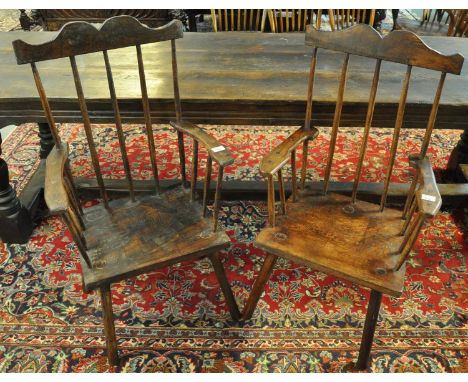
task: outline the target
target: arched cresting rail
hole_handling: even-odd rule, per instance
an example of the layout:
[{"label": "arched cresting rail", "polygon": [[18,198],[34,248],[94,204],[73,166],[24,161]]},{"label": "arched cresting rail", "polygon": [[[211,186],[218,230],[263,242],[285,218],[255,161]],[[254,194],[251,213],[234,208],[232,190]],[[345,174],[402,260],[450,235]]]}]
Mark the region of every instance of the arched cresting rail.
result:
[{"label": "arched cresting rail", "polygon": [[[382,294],[401,296],[405,278],[405,263],[425,221],[436,215],[441,205],[441,199],[427,153],[446,76],[460,74],[465,58],[458,54],[446,56],[430,48],[414,33],[406,31],[395,31],[383,38],[378,32],[368,25],[360,24],[344,30],[332,32],[320,31],[310,24],[306,30],[305,43],[312,48],[304,126],[295,132],[263,158],[260,169],[267,180],[269,226],[258,234],[254,245],[266,251],[267,255],[243,312],[243,317],[247,319],[251,317],[265,285],[279,256],[371,289],[371,293],[358,360],[354,367],[362,371],[369,366],[370,355]],[[367,113],[359,153],[359,158],[354,174],[354,184],[350,197],[328,192],[348,75],[350,67],[349,63],[354,55],[367,57],[375,62],[373,79],[370,87]],[[415,67],[440,72],[440,78],[435,91],[432,105],[419,151],[409,156],[409,163],[416,171],[408,193],[404,208],[400,210],[386,206],[389,184],[395,161],[412,71]],[[382,190],[380,205],[358,200],[362,171],[366,164],[364,160],[376,102],[380,76],[384,61],[406,66],[406,73],[403,78],[391,145],[387,158],[387,165],[382,174],[384,182],[379,184]],[[320,91],[315,82],[321,50],[332,50],[342,54],[341,72],[337,73],[338,88],[330,140],[323,181],[322,191],[318,193],[304,187],[308,160],[308,149],[319,132],[311,123],[313,113],[314,95]],[[292,196],[288,202],[285,197],[283,175],[283,166],[291,162],[292,182]],[[301,144],[303,152],[300,190],[296,177],[296,150]],[[274,176],[278,177],[280,199],[278,212],[276,212]]]},{"label": "arched cresting rail", "polygon": [[[18,64],[30,64],[35,82],[55,145],[47,159],[45,182],[45,199],[50,211],[63,217],[81,254],[84,291],[100,290],[109,364],[118,364],[117,340],[114,326],[110,288],[112,283],[176,263],[208,256],[211,261],[233,319],[238,319],[240,314],[218,255],[219,250],[230,246],[230,239],[224,232],[217,229],[223,169],[234,161],[230,152],[219,142],[197,126],[183,120],[179,90],[176,51],[176,40],[183,37],[181,21],[173,21],[163,27],[152,29],[145,26],[131,16],[117,16],[106,21],[98,28],[86,22],[73,22],[65,25],[52,41],[37,45],[31,45],[19,40],[12,42]],[[170,50],[176,120],[170,123],[177,130],[182,185],[186,185],[184,133],[193,139],[193,154],[190,192],[184,187],[163,192],[160,188],[155,145],[153,134],[142,45],[150,43],[166,43]],[[38,62],[68,57],[79,104],[92,163],[103,202],[86,210],[82,208],[79,197],[76,192],[68,158],[68,146],[61,138],[39,72]],[[113,200],[109,197],[94,138],[78,63],[76,57],[90,53],[101,53],[104,63],[117,136],[128,189],[128,196]],[[108,52],[119,48],[133,48],[136,56],[140,90],[145,123],[145,129],[155,191],[150,195],[136,195],[134,184],[113,75],[111,57]],[[199,146],[205,147],[208,155],[202,205],[195,200],[195,186],[197,178]],[[218,174],[213,208],[214,222],[206,218],[208,194],[213,162],[218,164]]]}]

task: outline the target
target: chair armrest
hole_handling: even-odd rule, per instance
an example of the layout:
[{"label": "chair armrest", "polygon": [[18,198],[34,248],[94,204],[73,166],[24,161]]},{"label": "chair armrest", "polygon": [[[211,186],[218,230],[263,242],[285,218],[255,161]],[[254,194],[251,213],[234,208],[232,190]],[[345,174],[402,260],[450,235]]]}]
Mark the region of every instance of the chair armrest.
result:
[{"label": "chair armrest", "polygon": [[286,164],[290,158],[291,152],[297,148],[297,146],[306,140],[312,140],[316,138],[318,134],[318,130],[313,127],[309,130],[302,128],[298,129],[285,140],[282,142],[263,158],[260,165],[260,172],[265,176],[274,174]]},{"label": "chair armrest", "polygon": [[51,213],[56,213],[65,212],[72,205],[70,205],[63,178],[64,174],[64,169],[68,156],[69,149],[67,143],[61,143],[60,146],[54,146],[46,160],[46,168],[45,179],[44,194],[46,203]]},{"label": "chair armrest", "polygon": [[[215,161],[221,166],[224,167],[233,163],[234,159],[230,151],[217,140],[198,126],[190,122],[182,121],[177,122],[172,120],[170,123],[176,130],[187,134],[200,143],[205,146],[211,158]],[[221,148],[221,150],[217,152],[216,148]]]},{"label": "chair armrest", "polygon": [[410,165],[418,170],[418,177],[420,181],[420,186],[416,192],[416,195],[419,211],[428,216],[435,216],[438,212],[441,206],[442,202],[441,196],[437,185],[431,163],[428,157],[420,158],[418,154],[411,154],[409,157]]}]

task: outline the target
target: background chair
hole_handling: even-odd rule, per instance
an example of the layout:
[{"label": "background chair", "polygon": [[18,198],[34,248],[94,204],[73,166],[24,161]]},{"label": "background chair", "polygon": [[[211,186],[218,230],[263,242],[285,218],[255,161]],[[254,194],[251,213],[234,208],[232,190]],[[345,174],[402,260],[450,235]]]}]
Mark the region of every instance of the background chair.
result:
[{"label": "background chair", "polygon": [[[48,156],[46,165],[45,198],[51,212],[62,215],[82,256],[83,287],[85,291],[99,289],[101,297],[109,363],[114,365],[118,363],[117,344],[113,318],[110,284],[159,268],[183,261],[209,256],[219,281],[233,319],[239,318],[239,312],[218,255],[218,251],[230,245],[230,240],[224,232],[217,231],[217,225],[223,169],[234,161],[231,154],[218,142],[197,126],[183,120],[178,82],[175,40],[182,37],[182,25],[180,21],[175,21],[156,29],[147,28],[131,16],[119,16],[107,20],[99,29],[86,22],[67,23],[53,41],[38,45],[30,45],[18,39],[13,44],[18,64],[30,64],[43,107],[55,141],[55,147]],[[194,139],[191,186],[190,190],[178,188],[162,193],[160,189],[154,141],[141,44],[167,41],[171,48],[176,120],[170,124],[177,130],[182,180],[186,184],[185,166],[184,133]],[[69,58],[94,170],[103,202],[90,208],[82,209],[73,185],[73,179],[68,161],[68,145],[61,139],[35,62],[50,60],[64,57]],[[75,56],[102,51],[120,149],[128,187],[128,196],[111,201],[102,174],[77,63]],[[134,187],[108,50],[134,46],[137,59],[147,140],[154,182],[154,193],[150,195],[137,195]],[[208,156],[202,206],[195,202],[195,184],[197,177],[199,145],[207,147]],[[218,164],[216,192],[214,199],[214,223],[206,218],[208,193],[213,161]]]},{"label": "background chair", "polygon": [[[304,126],[295,132],[263,158],[260,169],[268,183],[268,204],[269,226],[259,233],[254,245],[266,251],[267,255],[242,314],[245,319],[251,318],[265,285],[269,278],[278,257],[283,257],[368,288],[371,292],[359,355],[355,368],[361,370],[368,366],[382,295],[398,296],[402,293],[405,276],[405,262],[425,221],[437,213],[442,203],[429,159],[426,155],[435,121],[442,90],[447,73],[460,74],[464,58],[459,55],[445,56],[429,48],[412,32],[403,31],[393,32],[384,39],[369,25],[357,25],[340,33],[318,31],[312,26],[307,27],[306,44],[313,47],[307,96],[307,104]],[[375,70],[370,90],[367,114],[351,197],[328,192],[342,108],[349,62],[351,54],[375,59]],[[420,150],[409,158],[410,165],[416,169],[416,175],[409,187],[404,211],[385,207],[395,160],[409,86],[413,66],[441,72],[425,134]],[[361,176],[365,163],[364,159],[375,106],[382,61],[399,63],[406,66],[387,167],[385,171],[380,204],[375,204],[357,199]],[[318,48],[344,52],[322,191],[317,193],[304,187],[306,174],[308,145],[318,134],[318,130],[310,126],[317,61]],[[291,182],[292,195],[286,203],[283,167],[290,160],[292,176]],[[296,159],[296,150],[300,144],[303,148],[303,159],[301,173],[301,191],[297,188]],[[274,179],[278,176],[280,200],[278,217],[275,209],[275,190]]]},{"label": "background chair", "polygon": [[468,9],[456,9],[454,10],[445,10],[449,16],[450,20],[447,35],[455,37],[468,37]]},{"label": "background chair", "polygon": [[459,37],[467,37],[468,33],[468,10],[460,9],[423,9],[422,16],[420,23],[413,20],[401,20],[400,26],[404,29],[409,30],[419,35],[427,35]]},{"label": "background chair", "polygon": [[329,15],[330,25],[332,30],[337,30],[344,29],[356,24],[364,23],[373,26],[375,18],[376,13],[376,9],[328,9]]},{"label": "background chair", "polygon": [[212,9],[211,12],[213,27],[214,32],[221,31],[258,31],[263,32],[265,28],[266,16],[266,10],[260,9]]},{"label": "background chair", "polygon": [[320,9],[315,12],[311,9],[268,9],[268,18],[272,32],[280,33],[289,32],[298,32],[305,31],[306,25],[315,23],[316,28],[320,30],[321,24],[322,10]]},{"label": "background chair", "polygon": [[306,25],[312,24],[319,30],[322,25],[322,16],[327,16],[332,31],[337,30],[344,29],[358,23],[367,23],[373,26],[376,13],[376,9],[361,9],[329,9],[325,10],[319,9],[268,9],[268,18],[272,32],[282,33],[289,32],[300,32],[306,30]]}]

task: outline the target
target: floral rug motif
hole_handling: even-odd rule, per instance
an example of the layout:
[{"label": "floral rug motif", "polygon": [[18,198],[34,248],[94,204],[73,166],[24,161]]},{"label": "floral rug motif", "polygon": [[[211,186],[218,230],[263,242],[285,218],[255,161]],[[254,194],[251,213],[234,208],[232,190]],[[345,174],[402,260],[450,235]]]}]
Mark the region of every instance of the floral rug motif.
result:
[{"label": "floral rug motif", "polygon": [[[118,368],[108,368],[106,356],[99,296],[82,292],[79,254],[64,223],[58,217],[48,217],[37,226],[30,241],[24,245],[0,245],[0,372],[108,372],[338,372],[357,357],[369,295],[368,291],[353,284],[283,259],[279,260],[251,320],[239,323],[232,321],[210,264],[206,259],[172,266],[113,285],[112,296],[121,363]],[[371,370],[375,372],[467,372],[467,305],[466,256],[468,252],[467,233],[467,215],[462,209],[442,212],[424,227],[408,263],[404,293],[400,298],[384,296],[373,348]],[[267,213],[265,202],[223,201],[220,216],[221,226],[232,239],[232,246],[223,253],[222,260],[239,306],[243,307],[266,254],[252,246],[253,239],[265,224]],[[258,166],[260,158],[295,129],[295,127],[205,126],[235,155],[235,164],[226,170],[226,179],[259,179]],[[30,123],[18,127],[2,145],[3,157],[9,165],[12,184],[19,193],[39,164],[37,128]],[[362,129],[341,129],[331,177],[341,180],[352,181]],[[154,125],[160,179],[178,178],[178,158],[175,133],[167,125]],[[391,129],[376,129],[371,133],[363,180],[378,181],[382,179],[391,141]],[[94,131],[105,176],[124,178],[114,127],[103,124]],[[70,142],[72,170],[75,176],[93,177],[93,173],[82,125],[61,125],[61,135]],[[152,171],[141,125],[128,125],[125,129],[134,178],[149,179]],[[418,151],[423,135],[419,130],[402,130],[393,182],[408,182],[414,174],[408,168],[407,154]],[[434,168],[443,169],[460,133],[456,131],[435,131],[429,152]],[[308,178],[317,179],[323,175],[329,139],[329,129],[321,129],[321,137],[311,145]],[[206,161],[206,154],[202,150],[201,168]],[[188,138],[186,144],[190,152],[191,143]]]}]

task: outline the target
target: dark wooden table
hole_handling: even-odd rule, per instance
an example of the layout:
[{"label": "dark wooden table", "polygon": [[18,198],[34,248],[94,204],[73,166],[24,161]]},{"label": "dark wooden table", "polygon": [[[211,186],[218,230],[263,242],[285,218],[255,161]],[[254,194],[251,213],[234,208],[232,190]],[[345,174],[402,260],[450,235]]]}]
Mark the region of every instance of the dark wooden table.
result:
[{"label": "dark wooden table", "polygon": [[[280,125],[301,124],[304,117],[308,66],[312,49],[304,46],[304,34],[277,34],[234,32],[215,33],[186,33],[183,39],[177,41],[180,86],[184,119],[199,123],[234,124],[273,124]],[[28,64],[17,67],[10,42],[20,38],[32,43],[50,40],[58,32],[8,32],[0,34],[0,126],[36,121],[40,126],[42,158],[46,156],[51,144],[50,135]],[[143,54],[149,81],[148,87],[154,124],[174,118],[169,42],[143,46]],[[435,128],[466,130],[458,145],[458,160],[466,164],[468,149],[468,62],[459,77],[448,74]],[[38,64],[57,122],[80,122],[81,118],[68,60],[61,59]],[[112,64],[121,113],[125,122],[144,122],[139,92],[137,63],[133,49],[122,49],[118,53],[112,50],[109,54]],[[363,126],[374,65],[374,61],[352,56],[341,122],[341,126]],[[94,54],[77,58],[90,113],[93,122],[113,122],[113,113],[108,96],[104,64],[101,56]],[[320,52],[318,58],[313,123],[317,125],[331,125],[342,54],[331,52]],[[415,69],[412,76],[403,126],[425,128],[438,79],[437,74],[423,69]],[[377,127],[393,127],[404,66],[385,62],[382,71],[373,125]],[[446,54],[459,53],[468,58],[468,39],[443,37],[422,37],[429,46]],[[37,194],[34,190],[42,180],[38,174],[34,184],[23,192],[24,204],[31,204]]]}]

